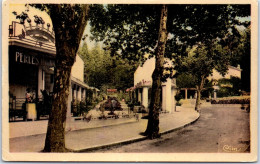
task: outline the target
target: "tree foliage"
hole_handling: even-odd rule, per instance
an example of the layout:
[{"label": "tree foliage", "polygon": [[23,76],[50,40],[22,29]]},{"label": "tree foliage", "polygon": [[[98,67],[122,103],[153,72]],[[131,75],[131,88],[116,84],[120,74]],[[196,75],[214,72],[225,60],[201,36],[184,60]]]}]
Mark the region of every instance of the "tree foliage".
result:
[{"label": "tree foliage", "polygon": [[[224,75],[228,69],[228,66],[232,64],[237,64],[241,55],[241,35],[241,26],[245,27],[249,26],[249,22],[241,22],[238,17],[250,16],[250,6],[248,5],[193,5],[185,8],[184,12],[190,14],[190,17],[186,19],[181,19],[184,21],[180,28],[176,30],[179,35],[173,36],[172,42],[178,43],[173,46],[168,46],[169,57],[174,58],[175,68],[178,73],[185,72],[191,74],[196,85],[198,95],[197,97],[195,109],[199,109],[201,92],[204,86],[207,77],[212,74],[213,69],[217,70],[220,74]],[[170,53],[175,51],[174,56]]]},{"label": "tree foliage", "polygon": [[250,92],[251,74],[251,46],[250,42],[251,38],[251,32],[250,25],[245,31],[245,33],[243,34],[241,47],[242,47],[241,50],[242,55],[239,61],[239,63],[241,66],[242,71],[241,76],[242,83],[241,86],[244,91]]},{"label": "tree foliage", "polygon": [[218,80],[219,90],[217,91],[218,97],[222,97],[235,96],[239,96],[241,93],[241,88],[242,90],[241,83],[241,79],[237,77],[233,77],[233,76],[229,79],[223,78]]},{"label": "tree foliage", "polygon": [[143,59],[145,54],[146,53],[151,54],[149,53],[155,54],[155,48],[157,43],[159,26],[158,22],[160,21],[160,5],[109,5],[105,6],[99,5],[93,5],[90,13],[91,17],[90,22],[92,29],[93,38],[100,40],[104,40],[104,44],[106,45],[106,49],[111,51],[111,55],[114,56],[115,55],[122,58],[126,58],[131,61],[138,61]]},{"label": "tree foliage", "polygon": [[[238,63],[237,59],[241,54],[241,49],[238,48],[241,42],[241,33],[239,30],[241,26],[247,27],[250,21],[241,21],[241,18],[250,16],[250,5],[168,5],[169,9],[167,27],[169,35],[166,45],[166,57],[175,60],[175,69],[180,72],[179,65],[178,56],[188,56],[188,53],[187,49],[191,49],[196,45],[205,45],[208,50],[217,43],[227,50],[232,61],[228,61],[233,65]],[[105,6],[99,5],[93,5],[91,12],[91,19],[92,32],[95,38],[99,40],[104,40],[107,49],[111,50],[111,54],[134,61],[137,60],[145,60],[145,54],[149,54],[151,56],[155,55],[155,50],[157,46],[158,36],[157,36],[159,28],[158,24],[160,17],[160,5],[109,5]],[[218,58],[217,56],[212,60],[218,60],[226,55],[220,55]],[[222,68],[218,66],[219,71],[223,72],[227,68]],[[178,55],[173,55],[173,53]]]},{"label": "tree foliage", "polygon": [[192,75],[188,73],[182,73],[178,75],[176,79],[176,84],[178,87],[179,88],[195,88],[196,84],[195,86],[195,80],[194,80]]},{"label": "tree foliage", "polygon": [[85,82],[91,86],[101,89],[101,91],[106,92],[106,89],[111,88],[115,88],[119,90],[124,90],[132,86],[134,81],[134,72],[137,67],[137,64],[131,64],[126,60],[114,57],[111,57],[109,51],[104,51],[100,46],[96,44],[93,48],[89,50],[86,43],[85,42],[79,52],[83,59],[85,64]]},{"label": "tree foliage", "polygon": [[[100,5],[92,5],[90,15],[91,15],[90,22],[92,29],[91,31],[95,39],[104,40],[107,49],[110,49],[112,55],[117,55],[123,58],[127,58],[130,60],[139,60],[144,58],[144,54],[146,53],[154,55],[156,46],[157,44],[159,27],[158,23],[160,19],[160,5],[115,5],[111,4],[106,6]],[[187,47],[195,45],[201,42],[205,43],[212,42],[213,39],[220,38],[224,38],[227,34],[227,30],[231,29],[235,31],[237,25],[241,26],[243,23],[239,22],[238,16],[243,17],[250,15],[250,5],[168,5],[169,9],[167,26],[168,32],[171,35],[168,36],[166,53],[167,57],[172,58],[172,52],[185,53]]]}]

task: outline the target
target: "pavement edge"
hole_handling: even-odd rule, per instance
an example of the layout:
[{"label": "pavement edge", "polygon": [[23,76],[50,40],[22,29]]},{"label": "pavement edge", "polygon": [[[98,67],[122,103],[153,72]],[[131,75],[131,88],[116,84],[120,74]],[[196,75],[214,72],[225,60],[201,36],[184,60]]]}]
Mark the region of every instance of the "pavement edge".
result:
[{"label": "pavement edge", "polygon": [[[101,149],[108,148],[119,145],[125,145],[136,142],[142,141],[146,139],[148,139],[148,137],[146,136],[142,136],[140,137],[128,140],[117,142],[109,144],[97,146],[94,146],[89,148],[77,150],[73,150],[73,152],[78,153],[84,153],[93,151]],[[193,124],[200,118],[200,113],[199,113],[197,118],[194,120],[188,123],[176,128],[170,130],[166,130],[166,131],[159,133],[162,135],[170,133],[176,131]]]}]

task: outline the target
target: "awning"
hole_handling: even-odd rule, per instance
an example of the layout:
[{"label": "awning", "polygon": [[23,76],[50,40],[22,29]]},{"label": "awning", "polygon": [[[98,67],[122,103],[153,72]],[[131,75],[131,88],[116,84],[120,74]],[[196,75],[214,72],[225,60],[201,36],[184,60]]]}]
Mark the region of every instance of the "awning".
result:
[{"label": "awning", "polygon": [[98,93],[100,90],[94,87],[92,87],[80,80],[74,77],[71,77],[71,79],[72,83],[76,84],[82,87],[83,88],[87,89],[96,90]]},{"label": "awning", "polygon": [[74,77],[71,77],[72,84],[73,83],[74,83],[82,87],[83,88],[90,89],[93,87],[91,87],[85,83],[78,79]]}]

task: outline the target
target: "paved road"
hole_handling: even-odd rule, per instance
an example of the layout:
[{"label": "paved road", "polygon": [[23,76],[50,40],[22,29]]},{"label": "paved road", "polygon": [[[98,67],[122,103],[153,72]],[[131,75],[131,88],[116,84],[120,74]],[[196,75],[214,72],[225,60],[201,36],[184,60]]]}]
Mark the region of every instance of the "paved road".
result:
[{"label": "paved road", "polygon": [[209,153],[221,152],[225,153],[246,152],[250,152],[250,146],[249,148],[250,140],[249,115],[246,111],[242,110],[238,107],[207,107],[201,109],[201,116],[199,120],[194,124],[174,132],[164,135],[160,139],[150,140],[145,140],[140,142],[134,143],[128,145],[112,147],[95,151],[93,152],[105,152],[110,153],[129,152],[136,153],[134,152],[165,153],[170,152],[183,153],[187,152],[192,153],[208,152]]}]

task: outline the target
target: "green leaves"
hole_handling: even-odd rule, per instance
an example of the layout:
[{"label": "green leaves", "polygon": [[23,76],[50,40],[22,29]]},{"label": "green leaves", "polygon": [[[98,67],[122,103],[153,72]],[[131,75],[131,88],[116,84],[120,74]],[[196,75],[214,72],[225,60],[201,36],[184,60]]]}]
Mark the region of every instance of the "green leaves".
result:
[{"label": "green leaves", "polygon": [[[128,62],[124,60],[113,57],[110,56],[109,51],[105,51],[98,46],[100,45],[97,45],[93,48],[90,51],[85,43],[80,50],[79,52],[81,57],[83,58],[85,65],[85,77],[86,83],[87,83],[91,86],[93,86],[101,89],[104,88],[115,88],[124,90],[132,86],[133,84],[133,78],[134,72],[136,68],[136,65],[132,65]],[[105,91],[107,90],[102,90]]]},{"label": "green leaves", "polygon": [[[214,68],[223,75],[227,70],[228,65],[238,63],[241,49],[241,31],[240,33],[241,26],[248,26],[248,21],[241,21],[241,18],[246,17],[250,22],[250,5],[168,5],[169,10],[168,15],[167,30],[169,34],[166,44],[166,48],[165,57],[173,59],[175,68],[179,73],[184,72],[191,73],[195,78],[198,84],[202,76],[208,77]],[[160,5],[92,5],[91,16],[90,20],[92,28],[91,31],[94,36],[94,39],[103,40],[106,46],[106,50],[110,50],[112,55],[127,59],[131,61],[145,61],[145,53],[151,56],[155,55],[155,51],[158,41],[158,37],[160,13]]]},{"label": "green leaves", "polygon": [[95,5],[91,7],[91,15],[94,16],[90,18],[90,24],[92,27],[91,31],[95,38],[92,39],[103,40],[106,46],[106,49],[111,51],[113,53],[110,55],[119,55],[120,57],[129,59],[131,61],[138,61],[144,58],[145,53],[154,53],[154,49],[153,49],[156,45],[158,29],[159,26],[156,23],[160,16],[155,17],[153,16],[159,13],[159,9],[157,5],[109,5],[105,6]]},{"label": "green leaves", "polygon": [[179,75],[176,80],[176,85],[177,83],[178,88],[195,88],[196,85],[195,80],[192,75],[192,74],[187,73],[183,73]]}]

